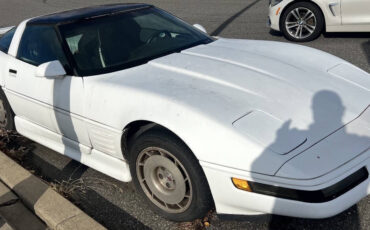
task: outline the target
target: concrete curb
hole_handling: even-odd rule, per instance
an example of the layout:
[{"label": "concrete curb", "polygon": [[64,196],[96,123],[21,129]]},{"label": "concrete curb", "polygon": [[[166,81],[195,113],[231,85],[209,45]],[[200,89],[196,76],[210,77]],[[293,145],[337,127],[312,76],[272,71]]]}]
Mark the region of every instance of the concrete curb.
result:
[{"label": "concrete curb", "polygon": [[62,230],[72,229],[101,230],[106,228],[101,225],[82,211],[69,201],[52,189],[45,183],[19,165],[6,155],[0,151],[0,179],[15,193],[16,193],[27,207],[35,212],[37,216],[47,224],[49,228],[53,229]]},{"label": "concrete curb", "polygon": [[11,227],[7,229],[18,229],[37,230],[46,229],[46,225],[33,213],[27,208],[23,204],[13,192],[0,181],[0,204],[1,202],[0,211],[0,215],[9,227]]}]

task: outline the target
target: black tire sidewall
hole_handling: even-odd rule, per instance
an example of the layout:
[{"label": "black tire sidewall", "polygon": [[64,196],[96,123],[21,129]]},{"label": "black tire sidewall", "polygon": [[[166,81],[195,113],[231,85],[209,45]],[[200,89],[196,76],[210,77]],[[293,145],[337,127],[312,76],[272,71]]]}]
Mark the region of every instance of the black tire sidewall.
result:
[{"label": "black tire sidewall", "polygon": [[[322,13],[320,8],[314,4],[309,2],[296,2],[298,3],[294,3],[286,8],[282,14],[281,19],[279,25],[282,32],[285,38],[292,41],[299,42],[306,42],[311,41],[319,37],[323,31],[324,30],[325,20],[324,16]],[[308,9],[312,11],[316,17],[317,25],[314,32],[309,36],[303,39],[298,39],[290,35],[285,26],[285,22],[289,13],[290,12],[294,9],[299,7],[303,7]]]},{"label": "black tire sidewall", "polygon": [[14,114],[12,109],[11,108],[9,103],[3,90],[0,87],[0,100],[2,101],[4,109],[6,110],[7,118],[7,123],[3,128],[0,124],[0,128],[2,128],[11,131],[11,130],[15,130],[14,118]]},{"label": "black tire sidewall", "polygon": [[[196,159],[190,149],[180,140],[164,130],[155,128],[140,135],[130,146],[129,150],[130,154],[129,156],[130,170],[135,187],[140,194],[147,202],[155,212],[168,219],[174,221],[191,221],[198,218],[201,218],[212,208],[213,202],[207,181],[203,171],[199,164],[198,160]],[[190,205],[187,210],[181,213],[169,213],[161,209],[151,202],[143,190],[137,178],[136,165],[137,158],[140,152],[147,147],[157,147],[162,148],[168,151],[172,154],[179,160],[186,170],[190,178],[193,191],[193,198]]]}]

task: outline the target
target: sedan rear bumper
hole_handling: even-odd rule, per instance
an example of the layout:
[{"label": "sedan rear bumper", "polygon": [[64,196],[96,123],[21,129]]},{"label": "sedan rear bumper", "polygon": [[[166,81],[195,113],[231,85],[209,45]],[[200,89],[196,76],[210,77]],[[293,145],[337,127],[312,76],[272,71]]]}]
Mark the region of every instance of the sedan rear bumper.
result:
[{"label": "sedan rear bumper", "polygon": [[274,186],[310,192],[322,190],[332,187],[349,177],[360,170],[366,168],[368,173],[370,166],[370,158],[343,173],[339,174],[343,170],[337,170],[321,178],[317,178],[310,181],[306,180],[302,183],[298,180],[296,181],[261,175],[257,176],[246,172],[215,165],[209,163],[201,162],[209,183],[216,206],[217,212],[221,214],[247,215],[266,214],[276,214],[280,215],[304,218],[327,218],[338,214],[349,208],[358,202],[363,198],[370,194],[370,181],[369,177],[360,181],[352,187],[337,196],[322,202],[310,202],[284,198],[279,198],[275,196],[249,192],[237,189],[232,183],[231,178],[234,177],[265,184],[269,184]]}]

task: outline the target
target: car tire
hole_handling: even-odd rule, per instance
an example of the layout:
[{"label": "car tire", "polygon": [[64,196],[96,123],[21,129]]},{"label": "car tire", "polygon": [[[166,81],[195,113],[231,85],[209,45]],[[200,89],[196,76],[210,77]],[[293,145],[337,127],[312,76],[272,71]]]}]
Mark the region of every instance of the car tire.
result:
[{"label": "car tire", "polygon": [[323,31],[325,22],[324,17],[319,7],[312,3],[306,2],[298,2],[289,6],[282,14],[280,22],[280,29],[285,37],[289,40],[297,42],[306,42],[311,41],[315,39],[320,36]]},{"label": "car tire", "polygon": [[15,130],[14,118],[14,114],[7,99],[5,94],[1,88],[0,90],[0,129],[4,129],[10,131]]},{"label": "car tire", "polygon": [[131,175],[137,191],[146,199],[153,210],[167,219],[174,221],[191,221],[198,218],[203,218],[206,214],[213,206],[213,201],[206,177],[198,161],[188,147],[178,138],[170,132],[164,129],[155,127],[145,132],[135,139],[129,147],[130,156],[129,157]]}]

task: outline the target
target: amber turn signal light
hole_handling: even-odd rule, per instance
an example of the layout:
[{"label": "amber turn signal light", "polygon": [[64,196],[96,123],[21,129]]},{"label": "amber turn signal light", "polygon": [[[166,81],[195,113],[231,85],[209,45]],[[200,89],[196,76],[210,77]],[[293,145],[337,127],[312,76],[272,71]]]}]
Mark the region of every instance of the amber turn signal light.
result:
[{"label": "amber turn signal light", "polygon": [[278,15],[280,11],[281,8],[279,7],[276,12],[276,15]]},{"label": "amber turn signal light", "polygon": [[236,178],[232,178],[232,181],[235,187],[239,189],[247,191],[252,192],[252,190],[249,184],[248,185],[248,181]]}]

